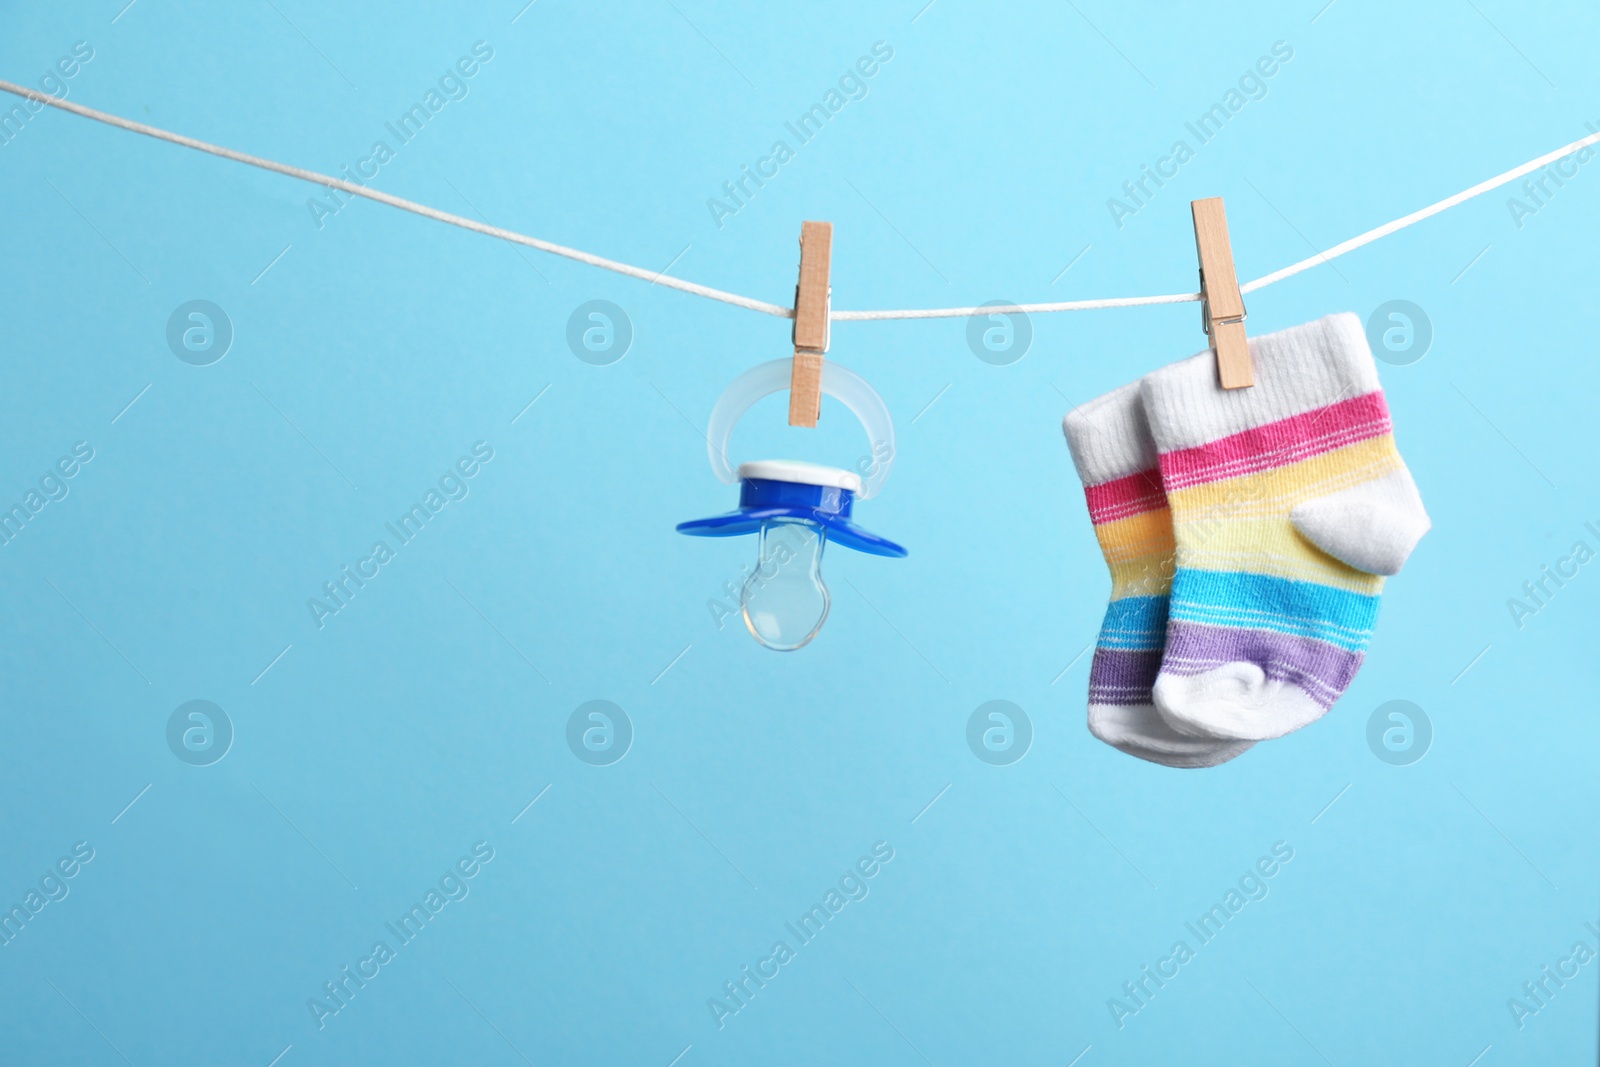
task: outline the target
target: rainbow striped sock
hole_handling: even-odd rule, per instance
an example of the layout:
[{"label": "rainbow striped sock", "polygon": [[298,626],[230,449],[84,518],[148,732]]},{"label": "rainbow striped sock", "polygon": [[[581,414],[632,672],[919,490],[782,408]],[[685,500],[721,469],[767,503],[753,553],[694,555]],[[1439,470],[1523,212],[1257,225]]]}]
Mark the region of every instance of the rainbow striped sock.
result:
[{"label": "rainbow striped sock", "polygon": [[1112,576],[1112,593],[1094,654],[1090,674],[1088,721],[1091,734],[1127,753],[1154,762],[1177,767],[1212,766],[1237,756],[1251,744],[1194,738],[1179,733],[1162,720],[1153,703],[1150,691],[1161,663],[1167,620],[1168,593],[1173,572],[1173,538],[1171,521],[1158,470],[1155,444],[1145,419],[1137,382],[1082,405],[1064,418],[1063,426],[1076,468],[1084,484],[1090,516]]},{"label": "rainbow striped sock", "polygon": [[1143,401],[1160,455],[1160,471],[1173,516],[1176,558],[1165,656],[1152,692],[1163,717],[1180,731],[1210,737],[1260,740],[1284,735],[1322,716],[1350,684],[1361,664],[1376,618],[1383,576],[1396,573],[1431,523],[1395,445],[1390,418],[1360,322],[1346,313],[1249,341],[1257,379],[1254,387],[1223,392],[1215,383],[1214,356],[1208,351],[1148,376],[1140,383]]}]

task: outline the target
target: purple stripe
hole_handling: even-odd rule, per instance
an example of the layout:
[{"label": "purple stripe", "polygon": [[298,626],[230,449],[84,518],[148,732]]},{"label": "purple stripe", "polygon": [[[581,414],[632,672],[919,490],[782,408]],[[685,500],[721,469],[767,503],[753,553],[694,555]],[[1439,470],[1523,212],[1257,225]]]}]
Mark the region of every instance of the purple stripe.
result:
[{"label": "purple stripe", "polygon": [[1254,629],[1214,626],[1173,619],[1169,624],[1163,672],[1181,676],[1197,675],[1229,663],[1249,662],[1260,667],[1268,679],[1296,684],[1326,709],[1348,688],[1365,657],[1319,640]]},{"label": "purple stripe", "polygon": [[1096,647],[1090,672],[1089,703],[1095,705],[1135,706],[1152,704],[1151,690],[1162,663],[1162,654],[1159,650],[1145,651],[1100,648]]}]

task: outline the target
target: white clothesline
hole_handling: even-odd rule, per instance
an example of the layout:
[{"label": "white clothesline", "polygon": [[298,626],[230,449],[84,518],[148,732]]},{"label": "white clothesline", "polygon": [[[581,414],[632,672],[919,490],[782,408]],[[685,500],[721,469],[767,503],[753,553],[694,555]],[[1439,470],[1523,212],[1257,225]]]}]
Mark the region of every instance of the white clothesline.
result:
[{"label": "white clothesline", "polygon": [[[102,123],[374,201],[461,228],[688,293],[781,318],[794,318],[793,309],[695,283],[484,223],[388,194],[353,182],[226,148],[104,112],[0,79],[0,90]],[[1596,132],[1405,216],[1375,228],[1307,258],[1240,286],[1242,293],[1249,294],[1349,252],[1511,182],[1599,142],[1600,132]],[[965,317],[977,314],[1016,313],[1043,313],[1196,302],[1202,295],[1190,293],[997,306],[886,310],[830,310],[831,321],[865,321]]]}]

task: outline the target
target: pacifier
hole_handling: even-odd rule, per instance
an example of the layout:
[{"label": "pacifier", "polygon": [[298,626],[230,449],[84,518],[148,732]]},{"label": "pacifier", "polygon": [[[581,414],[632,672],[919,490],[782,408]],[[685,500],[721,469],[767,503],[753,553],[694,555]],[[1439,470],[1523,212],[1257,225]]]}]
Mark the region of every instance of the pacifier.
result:
[{"label": "pacifier", "polygon": [[833,362],[825,362],[821,374],[821,392],[840,400],[862,423],[871,444],[871,457],[862,473],[798,461],[771,460],[731,465],[725,452],[735,425],[756,401],[790,387],[793,360],[779,359],[759,365],[733,381],[714,407],[706,436],[712,471],[725,484],[741,483],[739,505],[736,511],[678,524],[678,533],[717,538],[757,533],[757,561],[740,590],[741,615],[752,636],[763,646],[778,651],[794,651],[807,645],[820,630],[829,613],[830,595],[820,568],[828,541],[872,555],[906,557],[906,549],[856,524],[852,514],[855,503],[875,496],[889,476],[895,454],[893,425],[886,404],[864,379]]}]

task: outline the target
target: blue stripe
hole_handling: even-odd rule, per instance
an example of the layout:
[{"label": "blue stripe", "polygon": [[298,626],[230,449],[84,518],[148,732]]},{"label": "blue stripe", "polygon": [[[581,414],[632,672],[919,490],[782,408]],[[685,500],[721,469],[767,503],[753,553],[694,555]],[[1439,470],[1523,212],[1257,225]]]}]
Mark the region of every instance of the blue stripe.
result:
[{"label": "blue stripe", "polygon": [[1097,644],[1100,648],[1142,651],[1163,649],[1165,642],[1169,598],[1165,595],[1157,596],[1134,596],[1111,601],[1108,606]]},{"label": "blue stripe", "polygon": [[1364,652],[1376,621],[1379,598],[1319,584],[1256,574],[1178,568],[1171,592],[1171,618],[1182,621],[1282,633],[1324,641],[1352,652]]}]

